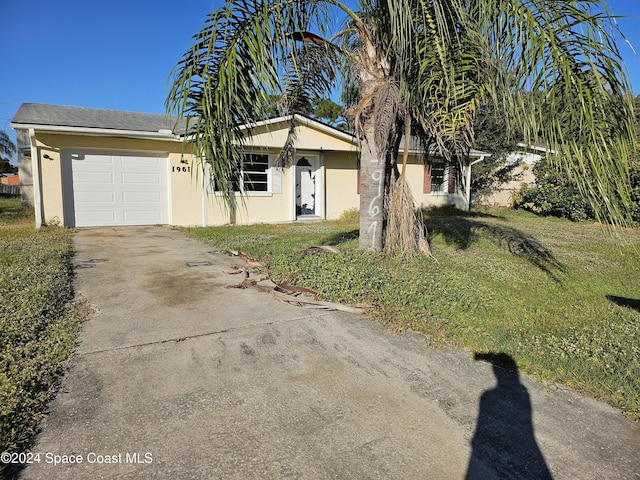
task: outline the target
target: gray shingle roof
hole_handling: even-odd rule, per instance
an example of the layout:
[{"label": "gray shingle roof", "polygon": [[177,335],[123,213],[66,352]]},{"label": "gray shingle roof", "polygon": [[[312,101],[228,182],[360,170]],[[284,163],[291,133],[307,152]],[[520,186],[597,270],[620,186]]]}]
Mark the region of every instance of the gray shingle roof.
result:
[{"label": "gray shingle roof", "polygon": [[[114,110],[98,109],[81,107],[34,103],[23,103],[14,116],[12,124],[78,128],[92,128],[106,130],[115,130],[146,133],[157,133],[161,130],[172,130],[175,135],[184,135],[186,130],[186,120],[182,118],[176,127],[175,118],[167,115]],[[410,151],[417,151],[422,148],[416,138],[412,136],[410,146]],[[475,157],[488,156],[490,154],[471,149],[470,156]],[[400,144],[400,151],[403,151],[404,139]],[[439,155],[435,150],[429,153]]]},{"label": "gray shingle roof", "polygon": [[[161,114],[155,114],[68,106],[34,103],[22,103],[11,123],[27,125],[39,125],[82,128],[110,129],[137,132],[152,132],[156,133],[161,130],[174,130],[175,122],[174,118]],[[185,126],[182,120],[175,130],[175,134],[183,134]]]},{"label": "gray shingle roof", "polygon": [[[409,150],[411,152],[416,152],[423,151],[423,147],[418,137],[412,135],[410,139]],[[468,153],[470,157],[489,157],[492,155],[490,153],[481,151],[474,149],[470,149]],[[435,145],[431,145],[429,151],[429,155],[441,156],[442,155],[439,149]],[[399,149],[400,153],[404,151],[405,140],[405,136],[403,134],[401,137]]]}]

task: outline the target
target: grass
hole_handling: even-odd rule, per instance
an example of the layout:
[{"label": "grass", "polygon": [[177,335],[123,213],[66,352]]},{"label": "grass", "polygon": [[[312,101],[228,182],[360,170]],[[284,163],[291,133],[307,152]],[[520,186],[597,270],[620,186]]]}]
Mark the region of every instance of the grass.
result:
[{"label": "grass", "polygon": [[38,423],[44,414],[47,403],[55,392],[66,362],[75,343],[78,330],[83,317],[79,307],[73,303],[74,296],[71,265],[72,247],[72,232],[61,227],[47,227],[35,231],[33,214],[21,207],[19,198],[0,198],[0,330],[2,334],[0,338],[0,451],[25,452],[36,433]]},{"label": "grass", "polygon": [[[322,299],[352,304],[368,304],[370,317],[396,330],[410,329],[423,333],[430,344],[460,346],[475,352],[503,352],[511,355],[521,369],[545,381],[563,384],[617,407],[633,418],[640,419],[640,230],[625,230],[612,237],[600,226],[551,218],[540,218],[526,212],[491,211],[466,213],[436,209],[425,214],[435,261],[424,257],[409,260],[361,250],[357,248],[358,222],[354,211],[339,221],[305,224],[265,225],[184,229],[187,233],[218,248],[238,250],[266,262],[269,275],[276,281],[291,277],[296,284],[316,290]],[[336,245],[343,251],[339,254],[300,255],[300,251],[311,245]]]}]

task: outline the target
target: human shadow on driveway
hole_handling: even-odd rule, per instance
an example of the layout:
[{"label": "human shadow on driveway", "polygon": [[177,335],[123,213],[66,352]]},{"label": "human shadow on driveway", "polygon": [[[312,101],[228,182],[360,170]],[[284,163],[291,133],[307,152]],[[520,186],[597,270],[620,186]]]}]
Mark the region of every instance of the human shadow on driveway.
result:
[{"label": "human shadow on driveway", "polygon": [[[430,238],[442,236],[447,244],[451,244],[462,250],[466,249],[481,238],[487,239],[506,251],[525,259],[549,276],[554,282],[562,283],[560,275],[564,272],[564,266],[556,259],[551,250],[544,246],[541,241],[532,236],[514,228],[476,219],[476,215],[467,217],[458,216],[429,218],[425,223]],[[487,217],[496,218],[488,214]]]},{"label": "human shadow on driveway", "polygon": [[503,353],[476,353],[474,359],[491,362],[498,383],[496,387],[483,393],[480,399],[476,429],[472,442],[472,454],[466,476],[467,480],[483,479],[487,476],[509,479],[549,480],[553,478],[535,438],[532,420],[532,410],[529,394],[525,386],[521,384],[516,364],[512,357]]}]

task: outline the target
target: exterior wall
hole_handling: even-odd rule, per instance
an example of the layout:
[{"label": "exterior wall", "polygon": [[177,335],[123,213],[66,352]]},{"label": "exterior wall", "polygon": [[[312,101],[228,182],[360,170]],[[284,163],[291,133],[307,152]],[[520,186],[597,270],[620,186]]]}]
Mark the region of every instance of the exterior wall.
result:
[{"label": "exterior wall", "polygon": [[[407,183],[408,183],[416,205],[419,208],[425,208],[440,207],[449,205],[453,205],[458,208],[464,209],[466,205],[464,194],[458,191],[454,193],[447,193],[443,192],[435,193],[424,193],[424,164],[414,156],[410,156],[408,160],[406,173]],[[399,164],[401,165],[403,159],[399,158]]]},{"label": "exterior wall", "polygon": [[182,163],[183,157],[180,144],[176,144],[173,151],[168,154],[169,218],[169,224],[179,226],[203,226],[203,176],[200,165],[192,155],[184,156],[186,163]]},{"label": "exterior wall", "polygon": [[353,153],[339,152],[324,152],[324,158],[326,185],[326,219],[337,219],[344,211],[355,208],[359,208],[358,180],[357,161],[357,154]]},{"label": "exterior wall", "polygon": [[[294,201],[294,183],[292,179],[294,172],[293,168],[285,168],[282,172],[281,184],[282,188],[281,193],[250,194],[244,197],[236,195],[236,202],[234,207],[230,209],[224,205],[223,200],[220,194],[208,193],[207,220],[208,225],[271,223],[286,222],[295,220]],[[324,216],[328,219],[336,219],[346,210],[359,207],[359,196],[357,192],[357,157],[355,153],[347,152],[315,152],[305,149],[306,153],[310,155],[320,155],[324,169]],[[276,154],[276,149],[269,153]],[[299,155],[305,154],[300,150]]]},{"label": "exterior wall", "polygon": [[[356,152],[356,147],[352,142],[338,136],[329,134],[328,131],[320,131],[303,124],[298,126],[298,133],[297,137],[296,148],[307,150],[316,150],[339,151]],[[247,144],[268,148],[281,149],[286,141],[290,125],[287,121],[280,124],[264,126],[251,130],[252,136],[247,138]]]},{"label": "exterior wall", "polygon": [[[204,173],[192,155],[184,155],[186,163],[182,163],[182,146],[181,142],[49,133],[36,133],[37,159],[40,172],[43,223],[72,224],[70,219],[65,220],[65,175],[61,160],[63,151],[70,149],[131,153],[154,154],[168,158],[169,224],[187,226],[284,222],[295,220],[292,168],[282,170],[281,193],[255,193],[245,197],[237,196],[235,207],[230,210],[224,205],[222,196],[209,192],[203,200],[203,189]],[[356,152],[315,151],[304,149],[311,154],[319,155],[324,161],[325,180],[324,205],[326,218],[337,218],[344,211],[350,208],[358,207],[356,157]],[[304,132],[299,133],[306,143],[320,147],[327,145],[327,135],[303,126]],[[31,171],[30,157],[24,157],[23,169],[28,175]],[[337,139],[342,149],[352,149],[352,145]],[[270,149],[270,154],[277,154],[277,149]],[[281,140],[275,131],[275,141]]]},{"label": "exterior wall", "polygon": [[[192,164],[194,157],[185,154],[186,164],[182,163],[182,144],[178,142],[157,140],[148,140],[108,137],[70,135],[46,133],[36,133],[36,141],[40,171],[43,218],[43,222],[58,222],[64,224],[71,224],[64,219],[64,188],[61,158],[62,150],[75,149],[101,151],[120,151],[124,153],[134,153],[155,154],[168,157],[169,222],[174,225],[189,226],[202,224],[202,197],[201,178],[196,173],[197,167]],[[45,153],[50,159],[44,158]]]},{"label": "exterior wall", "polygon": [[[51,144],[48,138],[43,142],[36,134],[36,142],[38,154],[38,168],[40,173],[41,185],[41,206],[43,214],[43,223],[52,223],[65,224],[63,192],[62,178],[61,149]],[[50,159],[44,158],[46,154]]]},{"label": "exterior wall", "polygon": [[32,164],[29,133],[27,129],[17,129],[16,132],[18,156],[18,166],[21,185],[20,192],[22,205],[26,207],[34,207],[34,192],[33,185]]},{"label": "exterior wall", "polygon": [[518,152],[507,155],[507,162],[511,164],[519,164],[513,171],[513,176],[511,180],[500,185],[496,188],[487,193],[473,195],[472,202],[495,207],[512,207],[515,195],[523,185],[534,185],[536,179],[533,170],[533,166],[537,160],[541,159],[541,155],[534,153],[526,153]]},{"label": "exterior wall", "polygon": [[[295,221],[294,169],[288,167],[281,172],[280,187],[271,192],[254,192],[242,197],[238,195],[234,206],[229,209],[219,194],[213,192],[203,193],[203,183],[208,182],[202,169],[193,155],[183,153],[182,143],[171,139],[153,140],[43,132],[36,132],[37,161],[40,173],[43,221],[71,225],[72,221],[65,219],[65,169],[61,163],[62,151],[70,149],[93,151],[150,154],[167,158],[169,224],[183,226],[266,223]],[[301,125],[297,141],[305,146],[298,153],[319,156],[323,173],[318,178],[323,179],[324,190],[317,197],[323,216],[328,219],[336,219],[346,210],[359,207],[357,157],[356,146],[341,134]],[[459,192],[452,194],[424,194],[424,164],[411,156],[407,169],[407,178],[417,207],[427,207],[453,204],[460,208],[465,208],[464,195]],[[277,128],[273,125],[255,130],[248,143],[274,156],[285,142],[288,126],[286,122]],[[24,144],[20,150],[20,171],[25,195],[33,202],[33,186],[28,185],[32,175],[28,131],[21,131]]]},{"label": "exterior wall", "polygon": [[293,220],[291,211],[293,199],[293,194],[291,190],[291,168],[282,170],[282,188],[281,193],[250,193],[246,196],[236,195],[234,207],[230,208],[225,205],[223,197],[216,193],[208,193],[207,218],[207,224],[213,226],[217,225],[236,224],[275,223]]}]

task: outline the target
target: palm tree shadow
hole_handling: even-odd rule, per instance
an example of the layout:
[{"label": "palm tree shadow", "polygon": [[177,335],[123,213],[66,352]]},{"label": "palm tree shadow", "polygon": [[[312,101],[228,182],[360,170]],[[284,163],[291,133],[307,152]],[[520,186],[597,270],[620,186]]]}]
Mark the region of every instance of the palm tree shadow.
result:
[{"label": "palm tree shadow", "polygon": [[556,283],[562,283],[560,276],[564,271],[564,267],[555,257],[551,251],[536,238],[517,229],[501,225],[497,225],[475,219],[456,216],[457,217],[441,217],[428,219],[425,223],[431,238],[442,236],[447,244],[454,245],[460,249],[466,249],[481,238],[486,238],[505,250],[526,260],[541,270]]},{"label": "palm tree shadow", "polygon": [[622,297],[611,295],[606,295],[606,298],[610,301],[620,306],[632,309],[640,312],[640,299],[634,299]]},{"label": "palm tree shadow", "polygon": [[530,399],[527,389],[520,382],[517,366],[512,357],[503,353],[475,353],[474,359],[491,362],[498,383],[495,388],[485,391],[480,398],[477,423],[472,443],[472,452],[466,476],[467,480],[486,478],[495,478],[549,480],[553,478],[535,438],[532,420],[532,411]]},{"label": "palm tree shadow", "polygon": [[358,239],[359,235],[359,229],[352,229],[348,231],[341,231],[337,233],[329,235],[321,240],[321,245],[336,246],[354,239]]}]

